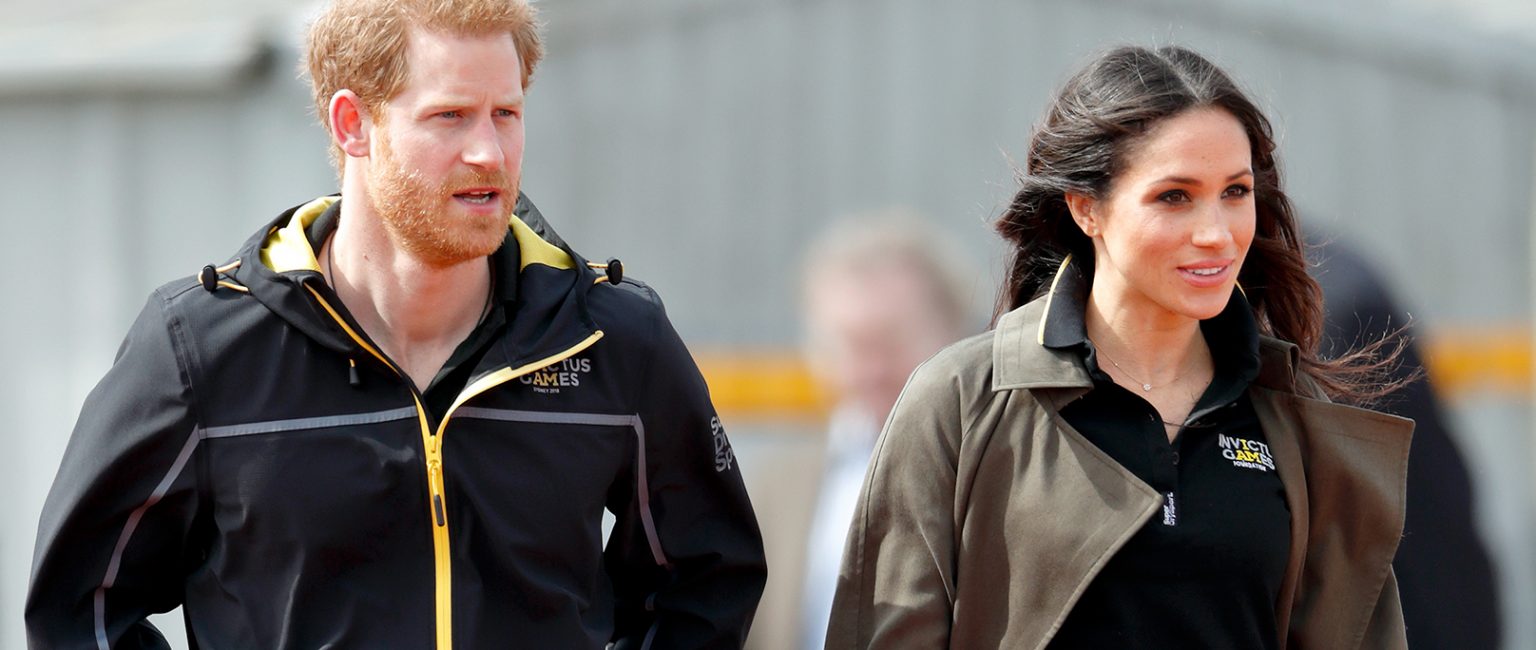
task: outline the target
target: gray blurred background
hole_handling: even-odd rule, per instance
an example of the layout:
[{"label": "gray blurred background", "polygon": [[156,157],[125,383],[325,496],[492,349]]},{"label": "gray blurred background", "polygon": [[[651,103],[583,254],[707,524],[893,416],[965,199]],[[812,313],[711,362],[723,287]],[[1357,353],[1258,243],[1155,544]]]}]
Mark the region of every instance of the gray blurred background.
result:
[{"label": "gray blurred background", "polygon": [[[1191,45],[1229,69],[1269,111],[1279,134],[1288,190],[1311,226],[1353,243],[1379,266],[1416,320],[1477,490],[1476,517],[1498,574],[1507,648],[1536,648],[1536,425],[1532,419],[1533,215],[1536,199],[1536,6],[1523,0],[1373,0],[1342,7],[1325,0],[949,0],[544,0],[548,54],[529,97],[524,188],[567,240],[592,259],[615,257],[662,292],[675,324],[701,357],[733,437],[767,536],[773,572],[753,636],[755,648],[790,648],[822,411],[798,383],[798,264],[804,243],[836,215],[892,206],[916,210],[957,234],[976,269],[976,329],[983,328],[1005,254],[987,225],[1013,190],[1010,159],[1022,160],[1029,131],[1054,88],[1088,55],[1117,43]],[[313,7],[298,0],[0,0],[0,269],[0,367],[5,369],[0,407],[14,418],[3,440],[12,468],[0,475],[0,649],[24,648],[21,614],[37,518],[83,396],[107,368],[132,318],[153,286],[227,258],[246,237],[281,210],[335,189],[323,132],[312,119],[307,85],[295,73],[301,29]],[[781,396],[764,376],[795,384]]]}]

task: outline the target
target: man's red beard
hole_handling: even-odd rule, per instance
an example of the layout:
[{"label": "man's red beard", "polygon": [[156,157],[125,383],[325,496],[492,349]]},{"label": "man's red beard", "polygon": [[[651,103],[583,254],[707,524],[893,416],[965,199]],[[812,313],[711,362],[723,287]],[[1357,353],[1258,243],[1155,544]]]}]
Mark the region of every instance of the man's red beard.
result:
[{"label": "man's red beard", "polygon": [[[448,266],[489,255],[498,249],[506,236],[517,195],[515,185],[505,173],[468,170],[438,184],[430,184],[417,170],[407,170],[395,157],[387,138],[380,137],[378,152],[370,166],[368,195],[395,244],[417,259],[434,266]],[[501,215],[497,218],[466,214],[455,214],[455,193],[470,188],[497,188]]]}]

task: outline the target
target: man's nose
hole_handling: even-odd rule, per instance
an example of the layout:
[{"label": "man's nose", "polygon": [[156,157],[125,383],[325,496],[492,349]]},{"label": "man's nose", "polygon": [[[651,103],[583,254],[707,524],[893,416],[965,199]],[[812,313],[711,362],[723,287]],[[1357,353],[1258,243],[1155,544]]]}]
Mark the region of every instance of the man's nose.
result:
[{"label": "man's nose", "polygon": [[493,121],[487,118],[479,121],[467,134],[462,156],[462,160],[466,164],[491,171],[498,171],[505,166],[505,155]]}]

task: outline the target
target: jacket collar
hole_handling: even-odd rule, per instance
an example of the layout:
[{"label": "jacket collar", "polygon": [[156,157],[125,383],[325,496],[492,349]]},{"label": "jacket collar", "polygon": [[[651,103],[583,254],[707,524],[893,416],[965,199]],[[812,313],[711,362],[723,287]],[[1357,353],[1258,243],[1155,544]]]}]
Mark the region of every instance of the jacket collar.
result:
[{"label": "jacket collar", "polygon": [[[264,234],[260,235],[259,255],[262,264],[277,274],[309,271],[317,273],[321,270],[308,230],[322,220],[333,220],[338,217],[342,196],[329,194],[286,211],[273,222]],[[533,264],[568,270],[584,265],[556,234],[525,195],[520,194],[514,208],[513,218],[509,219],[509,230],[503,245],[495,254],[500,262],[510,262],[507,266],[521,271]],[[327,233],[334,227],[334,223],[327,227],[322,225],[318,229]]]},{"label": "jacket collar", "polygon": [[1000,317],[994,332],[993,363],[995,369],[992,387],[994,391],[1034,388],[1092,388],[1093,382],[1088,371],[1074,351],[1047,347],[1040,340],[1041,325],[1050,306],[1048,297],[1034,300]]},{"label": "jacket collar", "polygon": [[[1091,280],[1070,254],[1060,265],[1046,294],[1004,315],[999,319],[994,335],[994,390],[1029,388],[1092,388],[1093,382],[1079,348],[1087,342],[1084,328],[1085,308]],[[1294,392],[1294,370],[1299,353],[1295,345],[1259,334],[1251,308],[1239,288],[1233,294],[1222,314],[1201,323],[1208,335],[1222,338],[1220,344],[1239,375],[1267,387]]]},{"label": "jacket collar", "polygon": [[[498,293],[511,314],[512,326],[504,348],[504,361],[510,363],[561,348],[585,339],[598,329],[586,309],[586,294],[598,277],[582,257],[569,248],[526,197],[520,194],[503,244],[493,256],[493,266],[498,269]],[[235,271],[235,279],[249,288],[251,295],[268,309],[326,347],[349,354],[358,352],[358,345],[317,302],[313,292],[330,295],[307,230],[340,205],[340,195],[322,197],[287,210],[245,242],[239,255],[242,263]]]},{"label": "jacket collar", "polygon": [[[516,301],[521,257],[519,247],[509,245],[504,244],[496,253],[488,257],[494,278],[492,284],[495,302],[502,306],[510,305]],[[302,224],[306,241],[317,256],[328,238],[334,234],[339,224],[342,201],[335,197],[326,197],[322,202],[333,198],[320,214],[311,219],[307,213],[301,221],[309,221]],[[271,246],[263,252],[271,252]]]}]

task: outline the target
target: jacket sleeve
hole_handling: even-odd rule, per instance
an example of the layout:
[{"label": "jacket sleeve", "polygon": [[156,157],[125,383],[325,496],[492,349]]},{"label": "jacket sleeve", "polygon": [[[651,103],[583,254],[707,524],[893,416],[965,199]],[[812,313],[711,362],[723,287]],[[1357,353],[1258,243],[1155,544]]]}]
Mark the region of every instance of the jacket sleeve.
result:
[{"label": "jacket sleeve", "polygon": [[916,370],[896,404],[875,449],[848,537],[825,646],[830,650],[878,648],[948,648],[955,589],[955,491],[961,423],[958,385],[930,361]]},{"label": "jacket sleeve", "polygon": [[636,479],[626,505],[615,509],[617,521],[605,556],[617,593],[616,648],[742,648],[766,580],[766,565],[760,532],[731,445],[710,401],[704,380],[678,336],[659,308],[651,344],[653,357],[640,381]]},{"label": "jacket sleeve", "polygon": [[165,316],[160,296],[156,293],[135,322],[110,370],[86,399],[40,519],[25,617],[30,648],[168,648],[162,635],[144,619],[150,614],[169,611],[181,603],[182,579],[191,561],[186,540],[198,505],[190,459],[197,445],[185,364],[178,358],[177,325]]}]

